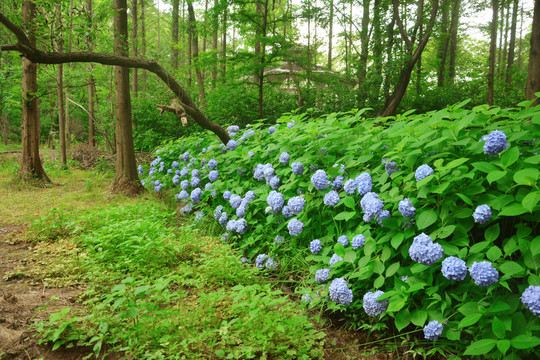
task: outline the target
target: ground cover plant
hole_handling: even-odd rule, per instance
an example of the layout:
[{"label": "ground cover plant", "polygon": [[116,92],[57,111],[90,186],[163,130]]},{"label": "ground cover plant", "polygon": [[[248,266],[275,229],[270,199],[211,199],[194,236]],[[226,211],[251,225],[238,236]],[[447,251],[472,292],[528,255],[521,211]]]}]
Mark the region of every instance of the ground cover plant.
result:
[{"label": "ground cover plant", "polygon": [[364,110],[330,114],[316,118],[303,114],[284,114],[273,127],[257,121],[243,129],[233,125],[228,128],[232,140],[224,146],[210,136],[202,138],[198,135],[169,142],[158,149],[153,163],[139,166],[142,182],[150,191],[179,201],[183,213],[194,213],[197,221],[221,224],[224,241],[234,243],[243,253],[242,261],[271,274],[309,271],[310,275],[295,285],[299,297],[310,306],[340,312],[354,328],[395,330],[422,347],[427,355],[439,354],[446,357],[477,355],[509,359],[540,357],[540,279],[537,274],[540,263],[539,209],[538,202],[540,107],[524,101],[513,108],[478,106],[465,111],[465,101],[440,110],[417,115],[412,111],[394,117],[370,119],[363,117]]}]

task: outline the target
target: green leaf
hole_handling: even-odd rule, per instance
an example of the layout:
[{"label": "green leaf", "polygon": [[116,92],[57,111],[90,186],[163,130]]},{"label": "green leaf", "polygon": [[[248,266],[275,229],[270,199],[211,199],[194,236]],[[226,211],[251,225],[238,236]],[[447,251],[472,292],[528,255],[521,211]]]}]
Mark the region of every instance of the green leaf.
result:
[{"label": "green leaf", "polygon": [[353,210],[355,209],[355,202],[353,197],[352,196],[348,196],[343,199],[343,201],[344,205],[349,208]]},{"label": "green leaf", "polygon": [[505,176],[506,176],[507,172],[506,170],[502,171],[497,170],[489,173],[486,178],[490,184],[494,182],[499,180]]},{"label": "green leaf", "polygon": [[373,263],[373,271],[377,274],[381,274],[384,272],[385,268],[383,263],[379,260],[375,260]]},{"label": "green leaf", "polygon": [[501,157],[501,162],[505,169],[519,159],[519,147],[514,145],[515,146],[512,146],[503,153]]},{"label": "green leaf", "polygon": [[386,269],[386,276],[387,278],[392,276],[393,275],[398,271],[400,267],[400,263],[397,262],[392,264]]},{"label": "green leaf", "polygon": [[539,345],[540,345],[540,338],[530,335],[521,334],[511,339],[511,346],[517,349],[526,349],[535,347]]},{"label": "green leaf", "polygon": [[437,216],[436,212],[432,209],[428,209],[420,213],[417,217],[417,225],[418,229],[424,229],[431,225],[437,220]]},{"label": "green leaf", "polygon": [[510,340],[504,339],[498,340],[497,347],[502,354],[505,355],[508,350],[509,349],[511,344]]},{"label": "green leaf", "polygon": [[492,330],[496,337],[500,339],[504,339],[506,330],[506,328],[503,322],[496,316],[495,316],[492,321]]},{"label": "green leaf", "polygon": [[471,159],[468,158],[460,158],[449,162],[445,167],[444,165],[444,169],[449,170],[459,166]]},{"label": "green leaf", "polygon": [[465,350],[464,355],[485,355],[492,350],[495,345],[496,345],[497,341],[496,339],[483,339],[473,343]]},{"label": "green leaf", "polygon": [[344,259],[345,262],[354,263],[354,262],[356,259],[356,251],[355,251],[351,249],[346,249]]},{"label": "green leaf", "polygon": [[499,247],[495,246],[493,246],[487,251],[486,255],[490,261],[491,260],[493,262],[497,260],[502,256],[502,252]]},{"label": "green leaf", "polygon": [[386,311],[392,312],[399,311],[404,307],[406,303],[406,299],[404,298],[399,298],[398,300],[394,300],[389,302],[388,310]]},{"label": "green leaf", "polygon": [[500,213],[498,214],[501,216],[514,216],[521,215],[527,212],[527,208],[526,210],[520,203],[514,202],[504,207]]},{"label": "green leaf", "polygon": [[540,236],[537,236],[537,237],[533,239],[530,246],[531,254],[534,256],[540,254]]},{"label": "green leaf", "polygon": [[334,216],[334,220],[343,220],[347,221],[353,218],[356,214],[356,212],[346,212],[344,211]]},{"label": "green leaf", "polygon": [[535,186],[536,183],[539,176],[540,172],[538,169],[532,168],[528,168],[517,171],[514,175],[513,178],[515,182],[519,185],[522,185]]},{"label": "green leaf", "polygon": [[396,234],[392,237],[391,242],[392,247],[397,250],[399,246],[400,246],[404,239],[404,237],[403,233],[399,233],[397,234]]},{"label": "green leaf", "polygon": [[402,311],[398,312],[395,316],[395,325],[399,332],[410,324],[411,320],[411,315],[408,309],[403,309]]},{"label": "green leaf", "polygon": [[424,325],[428,315],[427,311],[423,310],[421,310],[415,309],[411,315],[411,320],[414,325],[418,326],[422,326]]},{"label": "green leaf", "polygon": [[482,172],[487,173],[489,173],[498,170],[498,169],[494,164],[487,162],[476,162],[471,165],[476,169]]},{"label": "green leaf", "polygon": [[374,282],[374,288],[378,289],[384,285],[384,280],[385,280],[383,276],[381,274]]},{"label": "green leaf", "polygon": [[535,192],[531,192],[524,197],[521,204],[525,209],[532,213],[534,208],[540,200],[540,192],[538,191],[533,191]]},{"label": "green leaf", "polygon": [[469,251],[470,254],[479,253],[489,246],[490,244],[489,242],[485,241],[472,245]]},{"label": "green leaf", "polygon": [[454,225],[449,225],[444,227],[443,227],[435,231],[433,235],[440,239],[442,239],[446,238],[452,234],[456,228],[456,226]]},{"label": "green leaf", "polygon": [[495,224],[491,226],[487,229],[486,230],[484,234],[485,240],[489,242],[492,242],[498,238],[500,232],[500,228],[498,223]]},{"label": "green leaf", "polygon": [[480,313],[476,313],[465,316],[460,322],[459,321],[458,327],[461,328],[467,327],[475,324],[476,323],[482,318],[482,314]]},{"label": "green leaf", "polygon": [[515,262],[511,261],[507,261],[499,266],[499,269],[506,275],[512,276],[521,273],[525,270],[522,266]]}]

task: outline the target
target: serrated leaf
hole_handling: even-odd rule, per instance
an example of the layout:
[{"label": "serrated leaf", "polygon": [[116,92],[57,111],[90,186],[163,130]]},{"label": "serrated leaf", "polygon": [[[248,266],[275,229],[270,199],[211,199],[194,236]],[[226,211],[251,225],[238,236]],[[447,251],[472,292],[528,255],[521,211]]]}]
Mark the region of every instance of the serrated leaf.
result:
[{"label": "serrated leaf", "polygon": [[514,216],[521,215],[527,212],[527,208],[526,210],[520,203],[514,202],[504,207],[499,214],[501,216]]},{"label": "serrated leaf", "polygon": [[381,274],[374,282],[374,288],[378,289],[384,285],[384,280],[385,280],[383,276]]},{"label": "serrated leaf", "polygon": [[422,326],[424,325],[428,315],[427,311],[423,310],[419,310],[417,309],[416,311],[415,309],[411,315],[411,320],[414,325],[418,326]]},{"label": "serrated leaf", "polygon": [[464,355],[484,355],[491,351],[498,341],[494,339],[483,339],[478,341],[477,341],[468,346],[464,353]]},{"label": "serrated leaf", "polygon": [[353,197],[349,196],[348,196],[343,199],[343,201],[344,205],[349,208],[353,210],[355,209],[355,202]]},{"label": "serrated leaf", "polygon": [[535,347],[539,345],[540,345],[540,338],[530,335],[521,334],[511,339],[511,346],[517,349],[526,349]]},{"label": "serrated leaf", "polygon": [[460,322],[459,321],[458,327],[461,328],[467,327],[475,324],[476,323],[482,318],[482,314],[480,313],[476,313],[465,316]]},{"label": "serrated leaf", "polygon": [[449,162],[446,166],[445,164],[444,169],[449,170],[459,166],[463,164],[469,160],[469,158],[460,158]]},{"label": "serrated leaf", "polygon": [[503,322],[496,316],[495,316],[492,321],[492,330],[496,337],[500,339],[504,339],[506,330],[506,328]]},{"label": "serrated leaf", "polygon": [[498,238],[500,231],[500,227],[498,223],[497,223],[487,228],[484,234],[485,240],[489,242],[492,242]]},{"label": "serrated leaf", "polygon": [[403,233],[398,233],[393,236],[391,240],[391,246],[395,249],[397,250],[399,246],[400,246],[404,239],[404,237]]},{"label": "serrated leaf", "polygon": [[511,344],[510,340],[506,339],[500,339],[502,340],[498,340],[497,345],[498,350],[504,355],[505,355],[508,350],[509,349]]},{"label": "serrated leaf", "polygon": [[345,211],[340,213],[335,216],[334,215],[334,220],[343,220],[347,221],[354,217],[356,214],[356,212],[345,212]]},{"label": "serrated leaf", "polygon": [[420,213],[417,217],[417,225],[418,229],[424,229],[433,224],[437,220],[437,216],[436,212],[432,209],[427,209]]},{"label": "serrated leaf", "polygon": [[539,191],[535,191],[526,195],[523,199],[521,205],[522,203],[523,208],[532,213],[534,208],[540,200],[540,193]]},{"label": "serrated leaf", "polygon": [[506,176],[507,172],[506,170],[502,171],[497,170],[489,173],[486,178],[490,184],[494,182],[499,180],[505,176]]},{"label": "serrated leaf", "polygon": [[540,236],[537,236],[537,237],[533,239],[530,246],[531,254],[534,256],[540,254]]},{"label": "serrated leaf", "polygon": [[504,273],[506,275],[512,276],[521,273],[525,270],[522,266],[515,262],[511,261],[506,261],[508,262],[505,262],[499,266],[500,271]]},{"label": "serrated leaf", "polygon": [[493,246],[487,251],[486,255],[490,261],[494,262],[499,259],[502,255],[502,252],[499,247],[495,246]]},{"label": "serrated leaf", "polygon": [[398,271],[400,267],[400,263],[397,262],[392,264],[386,269],[386,276],[387,278],[392,276],[393,275]]},{"label": "serrated leaf", "polygon": [[519,147],[514,145],[502,153],[501,158],[501,162],[505,169],[519,159]]},{"label": "serrated leaf", "polygon": [[472,163],[472,166],[478,170],[485,173],[489,173],[498,170],[498,169],[494,164],[487,162],[474,162],[476,163]]},{"label": "serrated leaf", "polygon": [[411,315],[408,309],[403,309],[395,315],[395,325],[399,332],[400,331],[409,325],[411,321]]},{"label": "serrated leaf", "polygon": [[536,183],[539,176],[540,172],[538,169],[532,168],[528,168],[517,171],[514,175],[513,178],[515,182],[519,185],[522,185],[535,186]]},{"label": "serrated leaf", "polygon": [[345,253],[344,260],[345,262],[354,263],[354,260],[355,262],[357,256],[355,251],[351,249],[347,249]]}]

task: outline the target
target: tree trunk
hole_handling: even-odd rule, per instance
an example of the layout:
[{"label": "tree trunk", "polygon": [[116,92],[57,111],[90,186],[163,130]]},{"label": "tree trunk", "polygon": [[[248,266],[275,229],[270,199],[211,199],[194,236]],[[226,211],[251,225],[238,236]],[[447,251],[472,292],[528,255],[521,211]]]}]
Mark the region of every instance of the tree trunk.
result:
[{"label": "tree trunk", "polygon": [[332,48],[333,28],[333,23],[334,5],[334,1],[330,0],[329,11],[329,26],[328,47],[328,58],[327,62],[328,70],[331,71],[332,69]]},{"label": "tree trunk", "polygon": [[[171,45],[172,49],[171,60],[171,66],[173,70],[173,74],[178,68],[178,49],[179,27],[179,0],[172,0],[172,18],[171,35],[171,39],[172,43]],[[190,3],[188,1],[188,8]]]},{"label": "tree trunk", "polygon": [[[59,133],[60,151],[60,155],[62,167],[66,168],[67,166],[66,135],[66,120],[65,115],[64,100],[63,71],[63,64],[57,64],[57,92],[58,114]],[[61,4],[58,4],[57,9],[57,23],[61,33],[63,29],[62,20],[62,11]],[[55,41],[57,51],[61,53],[63,50],[64,41],[60,36]]]},{"label": "tree trunk", "polygon": [[[369,14],[370,0],[363,0],[363,11],[361,33],[361,52],[359,62],[359,74],[358,78],[359,82],[359,88],[364,89],[365,87],[363,83],[366,77],[367,72],[367,68],[369,45],[369,41],[370,41],[368,32],[369,22]],[[364,96],[365,91],[361,90],[361,97],[365,97]]]},{"label": "tree trunk", "polygon": [[441,10],[442,14],[440,28],[440,33],[438,41],[437,57],[439,61],[438,73],[437,80],[437,86],[442,88],[445,84],[447,56],[448,52],[450,39],[448,19],[449,15],[449,1],[443,1]]},{"label": "tree trunk", "polygon": [[406,92],[411,76],[413,70],[416,63],[420,57],[428,41],[431,30],[435,21],[436,15],[438,8],[438,1],[436,0],[432,3],[432,9],[430,19],[424,35],[419,37],[417,49],[414,50],[416,32],[422,22],[423,16],[423,11],[422,2],[420,2],[417,16],[417,20],[413,34],[412,40],[408,37],[403,24],[399,15],[397,0],[393,0],[394,16],[402,37],[406,46],[406,52],[411,55],[409,59],[405,64],[401,70],[398,82],[383,111],[378,115],[384,117],[394,115],[397,109]]},{"label": "tree trunk", "polygon": [[[526,94],[526,99],[530,100],[535,98],[535,93],[540,91],[540,0],[535,0],[534,5],[534,9],[532,29],[530,43],[529,61]],[[535,105],[540,103],[537,98]]]},{"label": "tree trunk", "polygon": [[498,0],[492,0],[492,4],[493,12],[491,26],[490,49],[489,58],[488,81],[488,104],[492,107],[494,100],[494,85],[495,63],[496,50],[497,34],[498,12]]},{"label": "tree trunk", "polygon": [[266,46],[265,41],[267,28],[268,6],[268,0],[265,0],[264,4],[264,8],[260,8],[260,2],[257,3],[259,11],[262,16],[261,36],[258,40],[260,52],[260,60],[258,72],[258,113],[259,119],[263,119],[263,105],[264,83],[265,55],[265,50]]},{"label": "tree trunk", "polygon": [[[144,59],[146,55],[146,36],[145,15],[145,11],[146,7],[145,4],[146,0],[140,0],[140,6],[141,14],[140,18],[141,34],[142,56]],[[142,69],[142,85],[143,95],[146,88],[146,70]]]},{"label": "tree trunk", "polygon": [[515,43],[516,39],[517,21],[517,17],[519,6],[519,0],[513,0],[512,20],[510,34],[510,39],[508,49],[508,55],[506,77],[506,82],[508,87],[510,88],[512,79],[512,69],[514,61]]},{"label": "tree trunk", "polygon": [[370,90],[368,93],[368,97],[369,101],[367,105],[374,108],[378,102],[380,92],[380,88],[383,80],[383,53],[384,45],[382,41],[382,36],[383,26],[381,23],[381,0],[375,0],[374,6],[373,23],[373,38],[374,42],[373,49],[373,66],[375,71],[371,75],[373,80],[370,83]]},{"label": "tree trunk", "polygon": [[217,59],[218,37],[218,17],[216,9],[217,9],[218,5],[218,0],[214,0],[214,9],[213,22],[212,20],[213,26],[213,41],[212,45],[213,53],[212,78],[212,88],[216,88],[217,76],[217,64],[218,60]]},{"label": "tree trunk", "polygon": [[[131,36],[132,44],[132,53],[133,57],[137,58],[139,54],[138,53],[138,8],[137,4],[138,0],[132,0],[132,14],[131,12],[132,20],[132,32]],[[133,79],[132,84],[132,92],[135,98],[138,97],[139,87],[138,73],[138,69],[134,68],[132,71],[132,75]]]},{"label": "tree trunk", "polygon": [[[89,64],[88,92],[88,143],[90,147],[95,147],[95,110],[94,106],[95,90],[95,80],[93,77],[93,65]],[[87,16],[88,26],[87,47],[90,52],[94,51],[93,50],[93,32],[94,28],[93,23],[92,4],[92,0],[87,0]]]},{"label": "tree trunk", "polygon": [[190,32],[192,40],[193,58],[193,62],[195,69],[198,87],[199,93],[199,99],[201,104],[204,104],[205,100],[205,96],[204,83],[202,74],[201,70],[198,65],[198,55],[199,57],[198,48],[198,30],[196,20],[192,3],[192,0],[187,0],[187,5],[188,9],[189,19]]},{"label": "tree trunk", "polygon": [[[117,158],[115,177],[113,183],[113,189],[122,192],[126,191],[131,192],[141,188],[138,178],[133,142],[131,118],[130,88],[129,83],[129,67],[115,66],[115,103]],[[114,21],[114,47],[115,55],[120,56],[128,56],[128,34],[127,11],[127,0],[114,0],[114,8],[115,12]]]},{"label": "tree trunk", "polygon": [[460,4],[461,0],[454,0],[452,11],[450,30],[450,47],[449,56],[448,79],[450,84],[453,84],[455,79],[456,73],[456,64],[457,42],[457,36],[459,25],[460,8]]},{"label": "tree trunk", "polygon": [[497,24],[499,30],[498,34],[499,38],[496,50],[497,55],[496,58],[496,66],[497,64],[496,72],[500,71],[502,61],[503,41],[504,28],[505,24],[504,25],[505,16],[504,12],[505,0],[499,0],[498,9],[499,9],[501,25]]},{"label": "tree trunk", "polygon": [[221,62],[221,79],[224,84],[226,81],[226,57],[227,35],[227,10],[224,10],[223,14],[222,31],[222,35]]},{"label": "tree trunk", "polygon": [[[22,63],[22,117],[21,121],[22,129],[22,148],[21,165],[19,168],[19,177],[23,179],[29,179],[34,178],[49,183],[50,181],[43,169],[39,154],[40,132],[40,116],[38,107],[37,90],[37,64],[23,56]],[[35,46],[36,42],[35,35],[34,21],[36,17],[36,6],[34,2],[30,0],[26,0],[22,2],[22,23],[24,27],[29,35],[28,42],[29,46]]]}]

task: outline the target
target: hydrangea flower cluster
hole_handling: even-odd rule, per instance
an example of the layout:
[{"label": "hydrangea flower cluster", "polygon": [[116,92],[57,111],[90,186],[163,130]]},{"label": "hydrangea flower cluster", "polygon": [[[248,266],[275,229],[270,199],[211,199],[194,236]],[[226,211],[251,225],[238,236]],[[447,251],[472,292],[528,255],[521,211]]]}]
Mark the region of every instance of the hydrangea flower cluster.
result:
[{"label": "hydrangea flower cluster", "polygon": [[268,257],[268,255],[264,254],[260,254],[256,257],[255,266],[258,268],[263,268],[265,262]]},{"label": "hydrangea flower cluster", "polygon": [[222,212],[218,220],[219,224],[222,226],[226,226],[228,222],[228,217],[226,212]]},{"label": "hydrangea flower cluster", "polygon": [[289,163],[290,157],[290,155],[286,152],[282,152],[284,153],[281,153],[279,161],[283,164],[285,165]]},{"label": "hydrangea flower cluster", "polygon": [[407,218],[413,218],[415,215],[415,211],[416,209],[412,204],[411,200],[409,198],[405,198],[399,202],[398,209],[399,211],[402,215],[403,216]]},{"label": "hydrangea flower cluster", "polygon": [[337,176],[332,183],[333,188],[336,190],[340,190],[343,186],[344,177],[342,176]]},{"label": "hydrangea flower cluster", "polygon": [[311,177],[311,181],[315,188],[320,191],[325,190],[328,186],[329,184],[327,175],[325,171],[323,170],[317,170],[313,176]]},{"label": "hydrangea flower cluster", "polygon": [[419,181],[433,174],[434,174],[434,170],[428,165],[427,164],[423,164],[416,169],[415,173],[415,177],[417,181]]},{"label": "hydrangea flower cluster", "polygon": [[381,199],[379,199],[377,194],[372,192],[367,192],[363,197],[360,202],[361,207],[364,213],[363,219],[365,222],[369,222],[375,218],[381,211],[384,205]]},{"label": "hydrangea flower cluster", "polygon": [[477,285],[485,287],[489,286],[497,282],[499,278],[499,274],[497,270],[493,266],[491,262],[485,261],[479,262],[474,262],[469,269],[469,274],[470,272],[471,277]]},{"label": "hydrangea flower cluster", "polygon": [[200,220],[205,216],[204,212],[200,211],[199,210],[196,214],[194,221],[196,222]]},{"label": "hydrangea flower cluster", "polygon": [[356,177],[355,182],[357,186],[357,190],[360,195],[363,196],[370,192],[372,188],[372,179],[370,174],[366,172],[360,174]]},{"label": "hydrangea flower cluster", "polygon": [[223,234],[221,238],[221,240],[225,242],[228,241],[229,237],[230,237],[230,233],[227,232]]},{"label": "hydrangea flower cluster", "polygon": [[393,161],[389,161],[384,163],[385,170],[387,174],[387,175],[391,175],[391,174],[400,170],[397,166],[397,163]]},{"label": "hydrangea flower cluster", "polygon": [[138,168],[138,172],[140,176],[143,176],[144,174],[144,170],[141,164],[140,166],[139,164]]},{"label": "hydrangea flower cluster", "polygon": [[485,204],[477,207],[474,212],[472,216],[473,216],[475,222],[480,224],[484,224],[490,221],[492,217],[492,211],[489,205]]},{"label": "hydrangea flower cluster", "polygon": [[235,137],[237,132],[239,131],[239,126],[237,125],[232,125],[228,127],[227,130],[230,137]]},{"label": "hydrangea flower cluster", "polygon": [[379,290],[375,292],[367,292],[363,297],[363,307],[367,315],[373,317],[377,316],[381,314],[388,309],[389,304],[389,300],[387,299],[380,301],[376,301],[380,296],[384,294],[384,291]]},{"label": "hydrangea flower cluster", "polygon": [[322,249],[322,243],[319,239],[315,239],[310,242],[310,252],[315,255]]},{"label": "hydrangea flower cluster", "polygon": [[229,202],[230,204],[233,209],[237,209],[241,205],[242,201],[243,200],[241,196],[234,194],[230,196]]},{"label": "hydrangea flower cluster", "polygon": [[291,211],[289,206],[284,206],[282,209],[282,215],[287,218],[290,218],[295,215],[291,212]]},{"label": "hydrangea flower cluster", "polygon": [[276,270],[279,266],[278,262],[276,261],[271,257],[269,257],[266,262],[265,265],[266,269],[271,270]]},{"label": "hydrangea flower cluster", "polygon": [[199,186],[201,181],[199,177],[192,177],[190,183],[192,187],[197,187]]},{"label": "hydrangea flower cluster", "polygon": [[277,190],[279,188],[280,182],[280,178],[276,175],[271,178],[268,184],[270,185],[272,189]]},{"label": "hydrangea flower cluster", "polygon": [[333,266],[336,263],[340,261],[341,261],[345,260],[338,255],[334,253],[331,258],[329,262],[329,266]]},{"label": "hydrangea flower cluster", "polygon": [[337,242],[341,244],[341,245],[345,247],[348,246],[349,240],[348,236],[346,235],[342,235],[338,238]]},{"label": "hydrangea flower cluster", "polygon": [[180,177],[177,175],[175,175],[172,180],[173,184],[176,186],[178,186],[180,183]]},{"label": "hydrangea flower cluster", "polygon": [[274,240],[274,241],[273,245],[276,246],[282,243],[284,239],[284,237],[280,235],[277,235]]},{"label": "hydrangea flower cluster", "polygon": [[521,301],[527,309],[529,309],[532,313],[538,317],[540,317],[540,286],[531,285],[526,289],[524,291],[521,297]]},{"label": "hydrangea flower cluster", "polygon": [[291,164],[292,170],[292,172],[297,175],[302,175],[304,171],[304,168],[301,162],[295,162]]},{"label": "hydrangea flower cluster", "polygon": [[302,302],[306,303],[310,303],[312,300],[311,296],[309,295],[311,294],[306,293],[302,295],[301,300]]},{"label": "hydrangea flower cluster", "polygon": [[340,199],[339,195],[335,190],[331,190],[325,195],[323,201],[325,205],[329,206],[334,207],[339,203]]},{"label": "hydrangea flower cluster", "polygon": [[230,149],[229,150],[233,151],[237,148],[238,144],[237,141],[233,140],[229,140],[226,146]]},{"label": "hydrangea flower cluster", "polygon": [[409,249],[409,254],[412,260],[421,264],[429,266],[433,264],[437,261],[442,258],[443,254],[443,250],[441,245],[437,243],[433,243],[432,238],[425,234],[426,233],[422,233],[415,237],[412,244]]},{"label": "hydrangea flower cluster", "polygon": [[229,220],[227,223],[226,228],[228,231],[232,231],[238,233],[243,234],[247,231],[248,227],[246,220],[242,218],[243,219],[235,220]]},{"label": "hydrangea flower cluster", "polygon": [[201,200],[202,191],[200,188],[196,188],[191,192],[190,196],[193,203],[199,203]]},{"label": "hydrangea flower cluster", "polygon": [[354,236],[351,242],[352,248],[356,250],[357,249],[363,247],[365,243],[365,239],[364,235],[359,234]]},{"label": "hydrangea flower cluster", "polygon": [[218,164],[216,160],[214,159],[210,159],[212,160],[209,160],[208,164],[208,168],[210,169],[214,169],[217,165]]},{"label": "hydrangea flower cluster", "polygon": [[353,295],[352,291],[348,288],[346,279],[341,278],[337,278],[332,281],[329,287],[329,295],[330,299],[339,304],[346,305],[346,306],[351,304],[353,299]]},{"label": "hydrangea flower cluster", "polygon": [[494,130],[489,134],[482,137],[479,141],[486,141],[483,148],[484,154],[495,155],[501,152],[506,149],[509,145],[507,141],[506,136],[504,132],[499,130]]},{"label": "hydrangea flower cluster", "polygon": [[304,210],[306,201],[303,197],[300,196],[296,196],[289,199],[287,204],[289,208],[289,210],[293,215],[297,215],[299,214]]},{"label": "hydrangea flower cluster", "polygon": [[443,260],[442,265],[442,270],[443,276],[450,280],[460,281],[464,280],[467,274],[467,266],[465,261],[459,258],[451,256]]},{"label": "hydrangea flower cluster", "polygon": [[430,340],[437,340],[440,335],[441,337],[443,330],[443,324],[436,320],[433,320],[428,323],[423,329],[424,333],[425,339]]},{"label": "hydrangea flower cluster", "polygon": [[327,281],[330,273],[330,269],[320,269],[316,271],[315,277],[315,281],[318,283],[323,283]]},{"label": "hydrangea flower cluster", "polygon": [[382,220],[385,219],[390,218],[390,212],[387,210],[381,210],[377,216],[377,221],[380,226],[383,226]]},{"label": "hydrangea flower cluster", "polygon": [[223,197],[225,201],[226,200],[228,201],[231,197],[232,195],[231,191],[227,190],[223,193]]},{"label": "hydrangea flower cluster", "polygon": [[193,207],[192,203],[190,203],[188,204],[179,210],[183,214],[188,214],[192,212],[193,211]]},{"label": "hydrangea flower cluster", "polygon": [[217,180],[219,175],[218,170],[214,170],[210,171],[208,176],[210,181],[212,181],[212,182],[216,180]]},{"label": "hydrangea flower cluster", "polygon": [[282,194],[278,192],[273,190],[274,191],[271,191],[267,198],[267,202],[270,207],[272,212],[277,213],[280,211],[284,204],[284,200]]},{"label": "hydrangea flower cluster", "polygon": [[353,179],[348,179],[345,183],[343,187],[346,193],[350,195],[353,195],[357,189],[358,186],[355,180]]},{"label": "hydrangea flower cluster", "polygon": [[186,190],[182,190],[179,194],[178,193],[176,197],[177,199],[178,200],[185,199],[189,198],[189,194]]},{"label": "hydrangea flower cluster", "polygon": [[295,121],[294,120],[291,122],[287,123],[287,128],[290,129],[295,125]]},{"label": "hydrangea flower cluster", "polygon": [[302,232],[304,225],[300,220],[296,219],[291,219],[293,220],[290,220],[287,226],[288,230],[290,235],[295,236],[299,235]]},{"label": "hydrangea flower cluster", "polygon": [[275,132],[276,128],[277,127],[271,126],[270,126],[268,130],[268,134],[273,134]]}]

